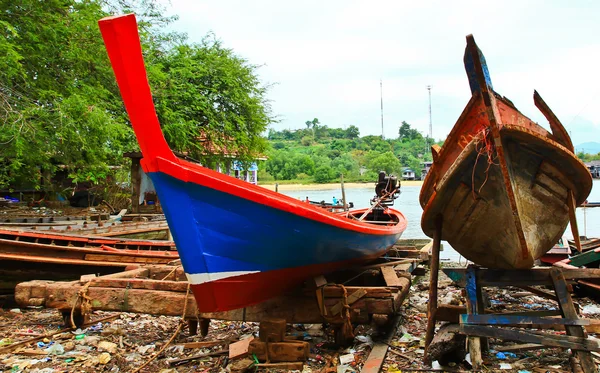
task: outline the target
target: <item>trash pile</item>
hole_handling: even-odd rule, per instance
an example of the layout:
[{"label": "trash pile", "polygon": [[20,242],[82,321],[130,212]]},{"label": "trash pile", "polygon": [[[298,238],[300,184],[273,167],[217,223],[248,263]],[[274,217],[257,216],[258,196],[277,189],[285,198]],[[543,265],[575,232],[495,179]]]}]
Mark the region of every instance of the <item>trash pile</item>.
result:
[{"label": "trash pile", "polygon": [[[259,341],[259,323],[211,321],[208,336],[190,335],[179,317],[154,316],[139,314],[95,311],[92,316],[92,321],[80,328],[65,328],[62,315],[54,309],[20,309],[0,310],[0,371],[49,373],[70,371],[87,372],[135,372],[142,367],[141,372],[173,373],[178,372],[229,372],[291,370],[296,367],[304,373],[348,373],[361,371],[374,345],[380,344],[390,325],[374,320],[373,325],[362,325],[354,328],[355,339],[349,347],[340,347],[334,344],[334,331],[326,326],[297,324],[287,325],[284,343],[308,343],[309,350],[302,362],[288,365],[265,364],[256,354],[248,354],[248,346]],[[387,354],[381,371],[394,373],[427,369],[450,371],[471,370],[469,354],[462,361],[444,362],[434,361],[431,369],[423,364],[428,296],[427,276],[417,280],[401,312],[401,320],[395,335],[384,341],[388,344]],[[510,349],[514,342],[490,339],[490,352],[483,355],[485,367],[491,371],[534,372],[555,372],[570,371],[568,351],[556,347],[523,351]],[[500,312],[549,309],[556,303],[518,288],[504,288],[487,291],[488,308]],[[462,290],[440,272],[439,291],[440,304],[464,305],[465,300]],[[600,306],[586,298],[578,298],[576,301],[587,318],[600,318]],[[174,334],[181,326],[183,331]]]}]

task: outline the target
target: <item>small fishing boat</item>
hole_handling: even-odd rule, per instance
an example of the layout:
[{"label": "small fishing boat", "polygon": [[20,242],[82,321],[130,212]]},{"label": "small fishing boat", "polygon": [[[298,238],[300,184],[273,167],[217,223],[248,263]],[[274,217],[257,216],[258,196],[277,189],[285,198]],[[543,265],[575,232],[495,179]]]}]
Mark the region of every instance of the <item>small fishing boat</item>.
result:
[{"label": "small fishing boat", "polygon": [[[164,138],[156,114],[144,64],[135,16],[131,14],[101,19],[99,24],[124,102],[143,155],[142,166],[153,182],[160,200],[200,312],[222,311],[240,308],[271,298],[314,276],[371,260],[384,254],[400,237],[406,226],[406,218],[399,212],[379,203],[356,218],[353,214],[335,214],[309,204],[177,158],[172,152]],[[379,210],[388,223],[380,224],[365,222],[364,218],[375,217],[373,210]]]},{"label": "small fishing boat", "polygon": [[432,146],[433,164],[424,181],[420,196],[420,203],[424,210],[422,217],[422,229],[430,238],[441,228],[441,237],[466,258],[477,264],[491,268],[531,268],[535,260],[551,249],[560,238],[571,219],[571,227],[576,227],[575,206],[582,204],[589,194],[592,186],[592,178],[586,167],[576,156],[569,134],[538,93],[534,91],[534,102],[548,120],[551,133],[519,112],[512,102],[494,91],[485,59],[475,42],[473,36],[468,35],[464,61],[472,94],[470,100],[442,147]]}]

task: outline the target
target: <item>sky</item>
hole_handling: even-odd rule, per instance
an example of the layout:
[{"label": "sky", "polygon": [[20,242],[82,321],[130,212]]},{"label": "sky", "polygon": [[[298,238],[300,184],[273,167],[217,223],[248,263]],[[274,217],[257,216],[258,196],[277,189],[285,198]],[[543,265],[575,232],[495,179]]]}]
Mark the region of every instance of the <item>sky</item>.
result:
[{"label": "sky", "polygon": [[214,32],[224,45],[252,64],[259,65],[258,73],[263,84],[272,84],[268,97],[279,122],[272,125],[275,130],[305,128],[305,122],[314,118],[331,128],[359,127],[361,135],[381,135],[380,79],[383,85],[384,137],[397,137],[401,121],[406,121],[424,134],[429,133],[429,102],[427,86],[431,86],[433,138],[446,138],[471,96],[463,65],[465,35],[473,34],[487,61],[495,91],[509,98],[521,112],[548,129],[547,121],[534,105],[532,96],[535,88],[569,131],[575,145],[600,139],[600,1],[507,1],[495,2],[471,1],[360,1],[314,0],[296,1],[257,0],[247,1],[221,0],[169,0],[167,13],[179,15],[179,20],[171,27],[187,34],[190,42],[199,41],[209,32]]}]

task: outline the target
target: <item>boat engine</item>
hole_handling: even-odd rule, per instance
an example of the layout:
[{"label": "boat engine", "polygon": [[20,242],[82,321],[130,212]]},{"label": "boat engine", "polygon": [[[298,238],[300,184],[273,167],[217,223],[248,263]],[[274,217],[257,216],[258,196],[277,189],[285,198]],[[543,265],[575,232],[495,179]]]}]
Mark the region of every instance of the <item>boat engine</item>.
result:
[{"label": "boat engine", "polygon": [[400,194],[400,184],[396,176],[392,175],[387,175],[384,171],[380,171],[375,189],[376,196],[371,200],[371,205],[378,204],[382,206],[390,206],[394,204],[394,200],[398,198]]}]

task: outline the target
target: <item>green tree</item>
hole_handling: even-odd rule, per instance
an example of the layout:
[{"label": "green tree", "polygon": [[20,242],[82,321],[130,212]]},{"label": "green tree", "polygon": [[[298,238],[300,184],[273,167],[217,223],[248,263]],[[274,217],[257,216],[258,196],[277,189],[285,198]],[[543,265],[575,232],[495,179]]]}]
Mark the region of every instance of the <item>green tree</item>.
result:
[{"label": "green tree", "polygon": [[328,165],[322,165],[318,167],[317,167],[314,173],[314,181],[317,183],[326,183],[330,182],[334,177],[335,179],[335,171]]},{"label": "green tree", "polygon": [[400,162],[392,152],[390,151],[381,154],[377,154],[371,157],[368,162],[367,167],[372,171],[378,172],[379,171],[384,171],[387,173],[392,173],[398,175],[400,174],[401,166]]},{"label": "green tree", "polygon": [[[266,97],[267,88],[261,85],[256,73],[257,67],[249,64],[231,50],[223,47],[213,35],[208,35],[200,44],[179,46],[163,58],[161,66],[162,73],[156,80],[156,84],[159,88],[154,94],[160,99],[156,109],[168,142],[175,150],[191,152],[195,157],[202,159],[208,157],[222,160],[233,153],[239,159],[250,160],[266,150],[266,143],[261,134],[273,120]],[[215,145],[206,150],[198,138],[206,138],[207,143]]]},{"label": "green tree", "polygon": [[416,139],[423,138],[419,131],[411,127],[407,122],[403,121],[399,129],[399,139],[403,141],[408,141]]},{"label": "green tree", "polygon": [[358,127],[351,125],[344,131],[346,132],[345,137],[349,139],[354,139],[359,138],[360,134]]}]

